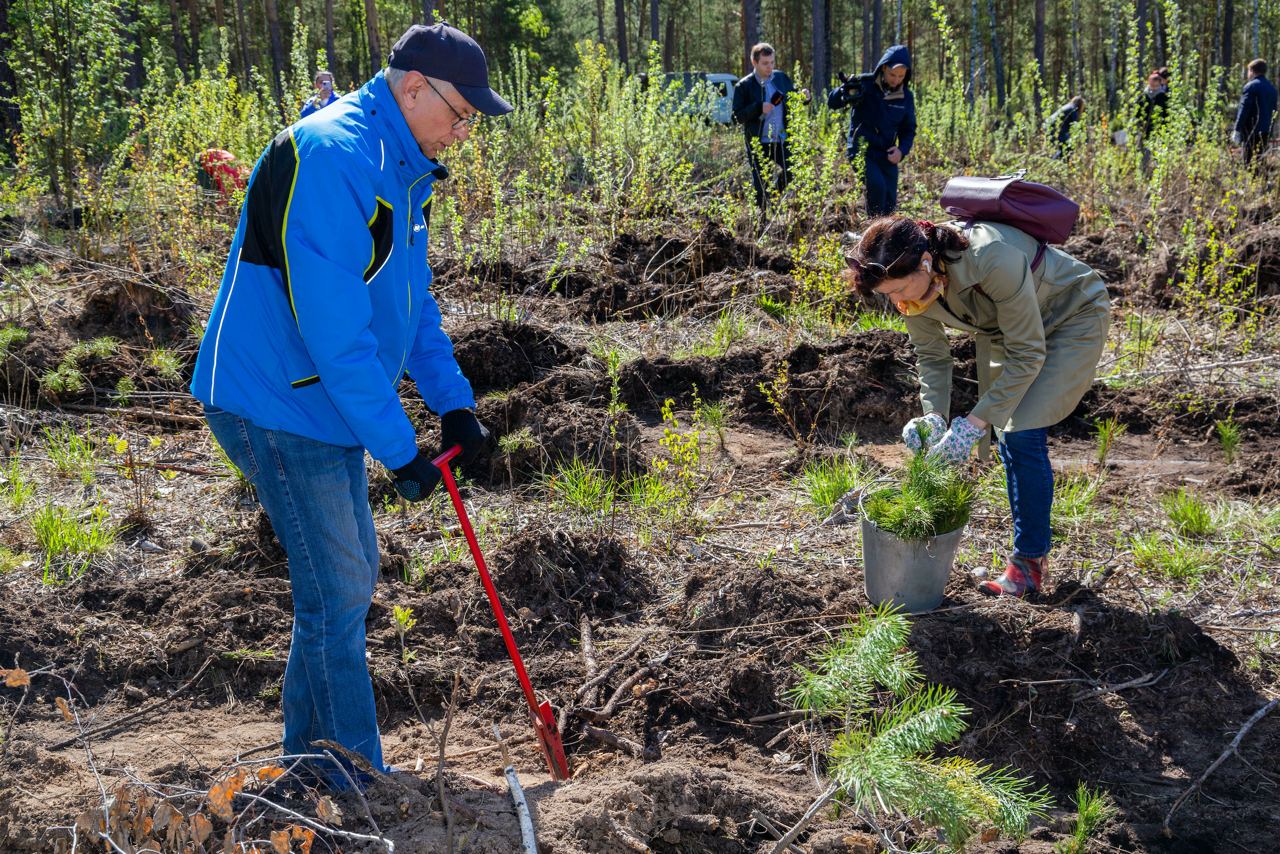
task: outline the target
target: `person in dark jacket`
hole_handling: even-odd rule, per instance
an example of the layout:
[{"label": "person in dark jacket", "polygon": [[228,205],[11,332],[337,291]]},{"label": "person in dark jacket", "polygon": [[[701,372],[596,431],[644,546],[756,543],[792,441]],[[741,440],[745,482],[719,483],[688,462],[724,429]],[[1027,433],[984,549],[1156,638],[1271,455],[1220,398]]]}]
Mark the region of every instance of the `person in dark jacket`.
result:
[{"label": "person in dark jacket", "polygon": [[1071,151],[1072,145],[1072,126],[1081,119],[1084,108],[1084,98],[1078,95],[1073,97],[1050,116],[1045,125],[1055,137],[1057,148],[1055,159],[1065,159]]},{"label": "person in dark jacket", "polygon": [[785,190],[791,176],[786,136],[787,114],[787,98],[792,92],[799,91],[807,103],[810,99],[809,89],[797,90],[786,73],[775,69],[776,55],[774,48],[766,42],[753,45],[751,52],[753,72],[738,81],[735,87],[733,99],[733,119],[743,126],[749,164],[751,168],[757,206],[763,212],[767,206],[767,192],[762,165],[751,140],[759,140],[765,157],[781,171],[775,184],[779,193]]},{"label": "person in dark jacket", "polygon": [[[363,757],[376,772],[384,769],[373,688],[366,658],[365,623],[380,570],[378,543],[369,501],[366,451],[391,473],[393,488],[409,502],[426,499],[441,480],[434,449],[420,448],[414,425],[399,399],[401,379],[410,376],[427,407],[440,416],[441,450],[461,445],[463,465],[483,447],[488,434],[475,416],[473,390],[458,364],[433,295],[427,246],[432,186],[448,173],[436,159],[445,149],[468,138],[474,118],[511,113],[512,107],[489,88],[486,58],[477,42],[450,26],[412,26],[396,43],[383,69],[354,94],[284,130],[267,146],[251,177],[223,277],[198,354],[191,387],[221,448],[251,483],[286,553],[295,620],[281,694],[284,753],[314,755],[316,740],[330,740]],[[320,783],[346,789],[347,775],[331,765],[314,769]]]},{"label": "person in dark jacket", "polygon": [[1151,71],[1138,103],[1138,109],[1142,139],[1146,140],[1158,128],[1164,123],[1168,113],[1169,93],[1168,83],[1159,68]]},{"label": "person in dark jacket", "polygon": [[911,152],[916,132],[916,117],[913,94],[910,88],[911,68],[909,51],[905,45],[893,45],[886,51],[872,72],[847,79],[828,94],[828,105],[832,110],[853,106],[850,120],[847,153],[852,163],[861,148],[864,152],[864,182],[866,189],[867,216],[871,218],[889,214],[896,210],[899,164]]},{"label": "person in dark jacket", "polygon": [[1261,59],[1253,59],[1247,66],[1248,79],[1243,89],[1233,133],[1233,141],[1242,146],[1243,156],[1246,164],[1254,164],[1255,158],[1260,164],[1262,155],[1266,149],[1277,104],[1277,89],[1266,77],[1267,63]]}]

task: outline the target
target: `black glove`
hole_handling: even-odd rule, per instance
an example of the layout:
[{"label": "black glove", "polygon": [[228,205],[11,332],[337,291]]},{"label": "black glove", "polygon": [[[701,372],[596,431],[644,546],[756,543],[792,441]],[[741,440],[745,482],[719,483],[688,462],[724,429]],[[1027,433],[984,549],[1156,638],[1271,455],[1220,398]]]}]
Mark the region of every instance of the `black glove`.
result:
[{"label": "black glove", "polygon": [[393,470],[392,484],[399,494],[408,501],[415,502],[426,499],[439,483],[442,477],[440,470],[432,464],[431,458],[419,451],[409,464]]},{"label": "black glove", "polygon": [[471,409],[456,409],[444,414],[441,419],[441,433],[442,453],[456,445],[460,445],[462,450],[453,462],[454,468],[465,468],[483,448],[489,437],[489,432],[478,420]]},{"label": "black glove", "polygon": [[860,83],[857,76],[849,77],[846,76],[842,73],[837,72],[838,76],[842,83],[842,87],[846,92],[851,93],[860,88]]}]

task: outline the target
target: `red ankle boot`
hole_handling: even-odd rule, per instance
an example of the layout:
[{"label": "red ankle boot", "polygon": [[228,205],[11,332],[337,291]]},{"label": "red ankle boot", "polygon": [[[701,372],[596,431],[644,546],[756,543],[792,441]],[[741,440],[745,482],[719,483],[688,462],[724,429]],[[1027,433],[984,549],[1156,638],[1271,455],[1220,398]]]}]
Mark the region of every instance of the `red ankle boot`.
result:
[{"label": "red ankle boot", "polygon": [[1031,558],[1015,554],[1010,560],[1003,574],[996,579],[983,581],[979,586],[980,592],[993,596],[1009,596],[1023,598],[1036,595],[1041,591],[1044,572],[1047,566],[1047,557]]}]

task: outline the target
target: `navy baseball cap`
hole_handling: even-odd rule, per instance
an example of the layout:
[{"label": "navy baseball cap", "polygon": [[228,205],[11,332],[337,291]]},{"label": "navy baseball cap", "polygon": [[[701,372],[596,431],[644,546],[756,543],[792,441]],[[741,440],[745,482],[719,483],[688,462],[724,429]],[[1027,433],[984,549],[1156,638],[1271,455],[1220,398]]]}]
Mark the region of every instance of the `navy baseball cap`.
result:
[{"label": "navy baseball cap", "polygon": [[487,61],[482,48],[468,35],[445,23],[430,25],[412,25],[394,45],[388,59],[388,67],[416,71],[426,76],[449,82],[478,111],[487,115],[502,115],[512,111],[513,107],[489,87]]}]

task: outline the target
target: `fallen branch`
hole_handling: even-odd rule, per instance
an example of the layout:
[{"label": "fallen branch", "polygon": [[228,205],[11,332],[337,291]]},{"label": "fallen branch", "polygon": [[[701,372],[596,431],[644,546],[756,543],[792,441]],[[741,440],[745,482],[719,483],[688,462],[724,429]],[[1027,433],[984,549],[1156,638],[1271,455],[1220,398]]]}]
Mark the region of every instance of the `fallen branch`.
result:
[{"label": "fallen branch", "polygon": [[[784,835],[768,817],[757,809],[752,809],[751,814],[752,818],[763,827],[776,840],[781,840]],[[804,850],[793,844],[788,846],[787,850],[793,854],[805,854]]]},{"label": "fallen branch", "polygon": [[1168,672],[1167,668],[1158,674],[1151,673],[1113,686],[1104,685],[1074,694],[1071,699],[1074,701],[1092,697],[1098,697],[1106,694],[1117,693],[1125,689],[1147,687],[1161,680]]},{"label": "fallen branch", "polygon": [[[500,750],[499,744],[493,744],[446,755],[445,759],[448,761],[484,754]],[[534,736],[530,734],[526,734],[516,735],[505,740],[508,745],[514,745],[533,740]]]},{"label": "fallen branch", "polygon": [[639,637],[603,671],[594,678],[590,679],[579,688],[575,694],[576,699],[581,699],[592,689],[597,687],[607,681],[626,659],[636,652],[652,633],[647,631]]},{"label": "fallen branch", "polygon": [[62,404],[59,408],[66,411],[122,417],[127,419],[155,421],[185,428],[200,428],[206,426],[206,421],[202,417],[135,408],[113,407],[104,407],[80,404]]},{"label": "fallen branch", "polygon": [[196,672],[188,681],[161,700],[147,704],[142,707],[111,722],[106,723],[49,746],[48,750],[59,750],[69,746],[86,737],[104,734],[144,716],[166,704],[182,693],[199,679],[209,665],[215,660],[216,656],[212,655],[207,658]]},{"label": "fallen branch", "polygon": [[1192,794],[1201,789],[1211,774],[1231,755],[1236,753],[1244,737],[1251,729],[1280,703],[1280,698],[1271,700],[1256,712],[1252,716],[1241,728],[1228,746],[1222,753],[1205,771],[1173,804],[1163,822],[1163,832],[1166,837],[1172,837],[1170,822],[1174,814],[1180,807]]},{"label": "fallen branch", "polygon": [[455,832],[453,813],[449,805],[447,787],[444,775],[446,760],[446,748],[448,735],[456,706],[456,700],[460,682],[460,674],[455,670],[452,689],[439,740],[438,761],[436,775],[436,783],[442,810],[445,819],[447,839],[447,854],[454,854]]},{"label": "fallen branch", "polygon": [[636,758],[645,758],[645,750],[643,746],[632,740],[616,734],[611,731],[584,724],[582,728],[583,734],[631,755]]},{"label": "fallen branch", "polygon": [[801,818],[778,842],[771,851],[771,854],[783,854],[788,851],[792,844],[814,819],[822,808],[833,799],[838,791],[837,785],[832,783],[813,803]]}]

